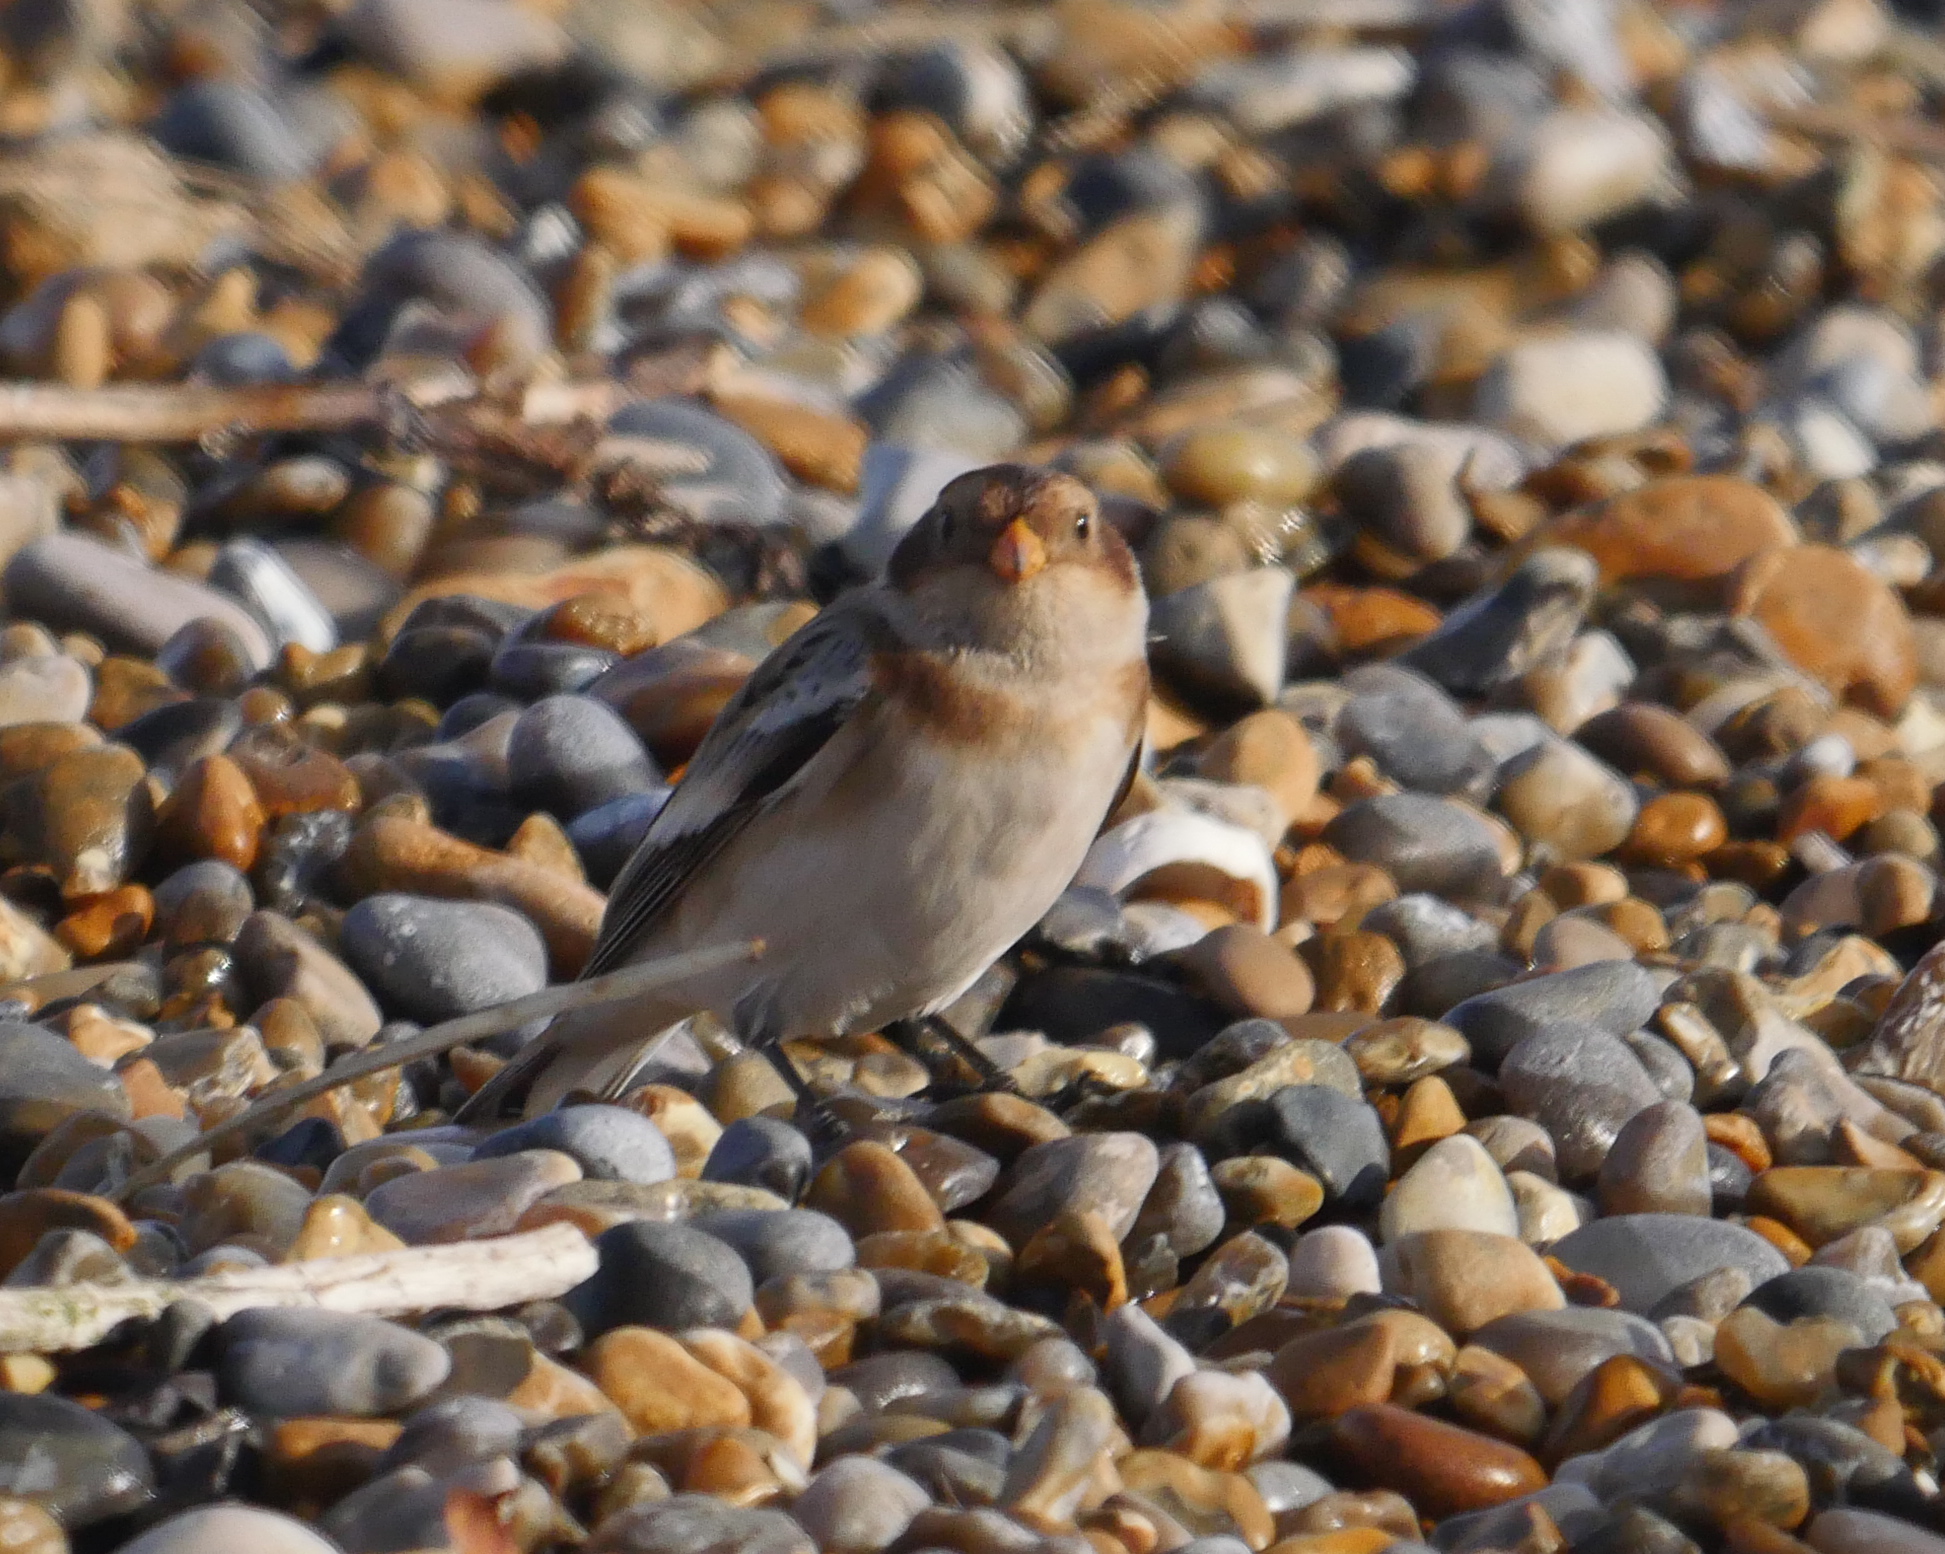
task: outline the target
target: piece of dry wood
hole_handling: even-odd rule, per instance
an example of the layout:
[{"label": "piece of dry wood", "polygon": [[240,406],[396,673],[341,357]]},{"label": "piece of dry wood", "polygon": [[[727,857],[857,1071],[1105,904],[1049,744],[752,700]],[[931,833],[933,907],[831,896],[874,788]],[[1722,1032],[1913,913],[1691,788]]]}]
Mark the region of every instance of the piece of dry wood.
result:
[{"label": "piece of dry wood", "polygon": [[698,392],[718,365],[710,348],[683,346],[630,361],[621,377],[558,381],[538,380],[506,394],[489,394],[469,371],[454,365],[393,382],[346,380],[224,387],[183,384],[115,383],[84,390],[41,381],[0,381],[0,443],[18,440],[189,443],[266,433],[339,432],[386,425],[405,414],[434,442],[471,435],[510,435],[514,428],[604,422],[630,400]]},{"label": "piece of dry wood", "polygon": [[338,1062],[318,1077],[265,1094],[244,1111],[199,1133],[197,1137],[136,1171],[109,1196],[120,1202],[147,1186],[167,1180],[176,1167],[206,1153],[217,1142],[248,1131],[316,1097],[366,1076],[392,1069],[568,1011],[628,998],[761,955],[761,943],[748,941],[635,964],[597,978],[557,986],[437,1025],[412,1037],[365,1050]]},{"label": "piece of dry wood", "polygon": [[299,1307],[386,1317],[446,1308],[486,1312],[563,1294],[595,1273],[599,1257],[582,1232],[571,1224],[555,1223],[534,1231],[504,1237],[346,1257],[316,1259],[275,1267],[232,1271],[189,1280],[78,1284],[60,1287],[0,1289],[0,1354],[47,1353],[84,1349],[102,1341],[128,1320],[153,1319],[175,1301],[194,1300],[222,1319],[256,1307]]}]

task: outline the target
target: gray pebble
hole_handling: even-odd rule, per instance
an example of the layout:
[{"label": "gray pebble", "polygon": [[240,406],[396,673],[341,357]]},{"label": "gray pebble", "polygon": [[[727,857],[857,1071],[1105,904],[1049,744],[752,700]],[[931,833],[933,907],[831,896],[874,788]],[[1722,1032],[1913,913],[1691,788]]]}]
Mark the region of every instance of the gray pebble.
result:
[{"label": "gray pebble", "polygon": [[392,1413],[410,1405],[444,1382],[452,1360],[440,1344],[398,1324],[369,1316],[310,1309],[255,1308],[227,1319],[217,1331],[218,1376],[223,1395],[240,1408],[276,1417],[335,1414],[362,1417]]},{"label": "gray pebble", "polygon": [[530,1149],[554,1150],[574,1158],[589,1179],[649,1184],[670,1180],[677,1174],[673,1150],[655,1122],[625,1107],[589,1104],[563,1107],[502,1130],[479,1147],[476,1158],[492,1158]]},{"label": "gray pebble", "polygon": [[1624,1310],[1646,1313],[1674,1289],[1713,1269],[1730,1266],[1742,1268],[1758,1285],[1789,1270],[1781,1253],[1755,1232],[1737,1224],[1682,1214],[1648,1213],[1597,1219],[1562,1239],[1550,1252],[1570,1269],[1595,1275],[1616,1288]]},{"label": "gray pebble", "polygon": [[540,991],[547,983],[547,949],[537,929],[520,913],[491,903],[447,901],[401,894],[382,894],[362,899],[344,916],[340,943],[346,959],[389,1006],[430,1024]]}]

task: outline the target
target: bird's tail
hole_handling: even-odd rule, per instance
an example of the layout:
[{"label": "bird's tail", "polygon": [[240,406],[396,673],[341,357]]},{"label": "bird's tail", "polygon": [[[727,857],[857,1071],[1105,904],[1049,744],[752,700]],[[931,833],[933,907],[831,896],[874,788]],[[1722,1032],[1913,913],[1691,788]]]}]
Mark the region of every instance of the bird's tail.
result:
[{"label": "bird's tail", "polygon": [[455,1112],[455,1123],[490,1122],[524,1094],[523,1114],[532,1117],[550,1110],[574,1090],[588,1091],[612,1100],[684,1016],[666,1008],[646,1009],[637,1001],[580,1009],[558,1018],[546,1032],[522,1049]]}]

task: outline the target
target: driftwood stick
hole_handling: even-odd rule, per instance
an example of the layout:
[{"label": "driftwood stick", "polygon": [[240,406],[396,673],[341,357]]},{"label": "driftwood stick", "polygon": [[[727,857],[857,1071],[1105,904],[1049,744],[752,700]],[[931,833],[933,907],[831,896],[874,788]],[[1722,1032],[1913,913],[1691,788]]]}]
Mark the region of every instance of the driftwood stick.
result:
[{"label": "driftwood stick", "polygon": [[195,1138],[135,1172],[109,1196],[120,1202],[147,1186],[167,1179],[175,1167],[208,1151],[216,1142],[249,1130],[320,1095],[367,1076],[443,1053],[454,1047],[512,1030],[532,1021],[597,1004],[618,1001],[761,955],[762,944],[751,940],[637,964],[589,980],[557,986],[435,1026],[411,1038],[363,1051],[339,1062],[315,1078],[264,1095],[244,1111],[205,1130]]},{"label": "driftwood stick", "polygon": [[61,1352],[89,1348],[131,1319],[152,1319],[177,1300],[195,1300],[222,1318],[256,1307],[305,1307],[355,1314],[394,1316],[440,1308],[487,1311],[561,1295],[595,1273],[598,1255],[579,1229],[558,1222],[534,1231],[505,1237],[228,1272],[190,1280],[76,1284],[62,1287],[0,1289],[0,1354]]},{"label": "driftwood stick", "polygon": [[192,443],[213,436],[339,432],[380,424],[402,407],[427,414],[484,415],[497,422],[556,425],[583,419],[603,420],[639,391],[622,381],[541,382],[531,385],[504,406],[480,396],[480,387],[470,375],[456,370],[390,384],[350,381],[216,387],[175,384],[119,383],[83,390],[37,381],[0,382],[0,440],[96,440],[147,444]]}]

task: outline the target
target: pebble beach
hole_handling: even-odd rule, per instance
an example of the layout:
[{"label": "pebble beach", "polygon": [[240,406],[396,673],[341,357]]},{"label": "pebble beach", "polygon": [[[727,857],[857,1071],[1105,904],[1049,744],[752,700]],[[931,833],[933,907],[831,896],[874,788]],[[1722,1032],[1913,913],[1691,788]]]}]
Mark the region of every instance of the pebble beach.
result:
[{"label": "pebble beach", "polygon": [[[1945,1554],[1945,15],[1932,0],[1069,0],[922,6],[867,0],[14,0],[0,7],[0,1554]],[[785,1043],[818,1106],[714,1021],[679,1027],[619,1093],[515,1122],[461,1111],[574,998],[613,883],[724,705],[767,653],[885,561],[949,479],[999,461],[1051,466],[1082,480],[1136,555],[1151,607],[1146,759],[1068,890],[942,1018],[996,1072],[875,1032]]]}]

